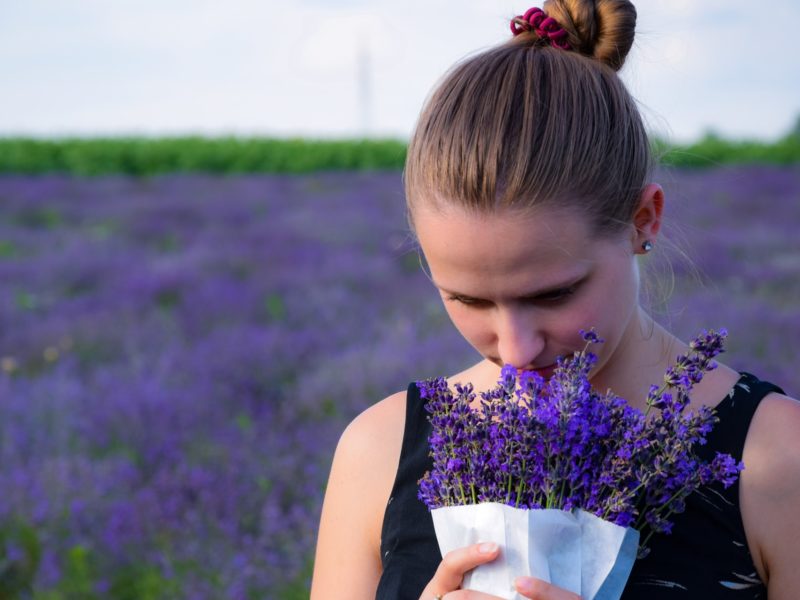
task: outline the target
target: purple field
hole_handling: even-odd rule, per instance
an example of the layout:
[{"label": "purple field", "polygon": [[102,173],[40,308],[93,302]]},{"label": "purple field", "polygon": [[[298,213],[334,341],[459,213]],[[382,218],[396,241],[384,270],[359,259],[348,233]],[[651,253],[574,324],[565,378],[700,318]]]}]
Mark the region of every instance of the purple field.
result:
[{"label": "purple field", "polygon": [[[369,404],[415,380],[459,370],[477,357],[449,324],[436,294],[421,269],[405,220],[399,172],[220,177],[176,175],[144,179],[4,176],[0,185],[0,599],[32,587],[34,598],[192,599],[302,598],[306,592],[323,489],[334,446],[346,423]],[[794,358],[800,335],[800,170],[796,168],[742,167],[660,174],[668,194],[667,237],[643,266],[662,283],[653,286],[650,300],[656,317],[687,339],[704,327],[727,327],[730,333],[725,363],[779,383],[791,395],[800,395],[800,373]]]}]

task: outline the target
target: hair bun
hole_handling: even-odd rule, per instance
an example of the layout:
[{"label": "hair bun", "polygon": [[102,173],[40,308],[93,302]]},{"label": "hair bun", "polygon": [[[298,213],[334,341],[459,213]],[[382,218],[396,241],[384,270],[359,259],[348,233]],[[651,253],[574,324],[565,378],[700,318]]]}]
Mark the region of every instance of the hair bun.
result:
[{"label": "hair bun", "polygon": [[543,7],[546,13],[555,19],[568,32],[570,43],[576,52],[597,59],[617,71],[621,68],[633,44],[637,14],[634,6],[629,0],[545,0]]}]

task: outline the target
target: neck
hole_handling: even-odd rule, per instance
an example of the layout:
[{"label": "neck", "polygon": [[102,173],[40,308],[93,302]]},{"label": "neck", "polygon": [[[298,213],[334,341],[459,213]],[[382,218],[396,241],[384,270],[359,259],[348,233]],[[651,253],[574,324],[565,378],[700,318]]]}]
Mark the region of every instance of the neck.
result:
[{"label": "neck", "polygon": [[614,352],[591,378],[592,385],[599,391],[610,390],[627,401],[632,406],[641,410],[646,409],[646,398],[651,385],[660,383],[667,368],[673,364],[678,354],[688,352],[688,346],[667,331],[650,317],[643,309],[639,308]]}]

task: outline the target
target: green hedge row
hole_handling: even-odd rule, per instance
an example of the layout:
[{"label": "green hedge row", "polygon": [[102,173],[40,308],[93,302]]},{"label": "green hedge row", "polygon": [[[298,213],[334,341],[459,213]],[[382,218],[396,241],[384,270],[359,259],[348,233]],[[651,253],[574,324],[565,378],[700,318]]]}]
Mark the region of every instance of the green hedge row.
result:
[{"label": "green hedge row", "polygon": [[[370,170],[401,169],[405,160],[406,144],[398,140],[336,140],[180,137],[176,138],[117,138],[40,140],[25,138],[0,138],[0,173],[31,174],[57,172],[88,176],[116,173],[144,176],[170,172],[249,173],[302,173],[326,170]],[[722,164],[741,163],[800,164],[800,135],[789,135],[774,143],[751,141],[730,141],[709,135],[693,145],[671,145],[656,139],[655,146],[663,164],[684,167],[708,167]]]},{"label": "green hedge row", "polygon": [[699,141],[689,145],[669,145],[657,139],[654,144],[663,164],[678,167],[711,167],[723,164],[773,164],[784,165],[800,163],[800,134],[791,134],[771,143],[751,140],[733,141],[724,139],[714,135],[708,135]]},{"label": "green hedge row", "polygon": [[142,176],[171,172],[204,172],[229,174],[246,173],[302,173],[323,170],[368,170],[395,169],[401,167],[405,159],[406,146],[404,142],[393,140],[336,140],[233,138],[182,137],[178,138],[112,138],[41,140],[17,138],[0,139],[0,173],[33,173],[64,172],[84,176],[118,173]]}]

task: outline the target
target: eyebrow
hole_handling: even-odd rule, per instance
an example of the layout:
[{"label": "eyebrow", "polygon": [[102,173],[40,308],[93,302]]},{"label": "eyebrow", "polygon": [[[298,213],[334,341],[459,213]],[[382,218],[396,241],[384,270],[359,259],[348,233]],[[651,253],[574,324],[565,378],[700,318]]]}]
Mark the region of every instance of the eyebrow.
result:
[{"label": "eyebrow", "polygon": [[[565,282],[550,286],[546,288],[532,292],[525,293],[516,297],[515,299],[524,300],[528,300],[533,299],[553,293],[561,290],[579,285],[589,279],[591,273],[587,273],[576,278],[570,279]],[[479,300],[481,298],[472,295],[454,291],[441,287],[436,281],[432,279],[435,286],[442,291],[450,295]]]}]

